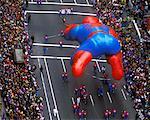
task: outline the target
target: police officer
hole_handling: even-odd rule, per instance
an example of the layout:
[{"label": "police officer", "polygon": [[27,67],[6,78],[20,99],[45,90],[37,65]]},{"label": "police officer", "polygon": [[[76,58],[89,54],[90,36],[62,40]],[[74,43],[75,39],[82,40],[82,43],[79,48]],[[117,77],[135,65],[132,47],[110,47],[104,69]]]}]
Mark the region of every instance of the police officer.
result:
[{"label": "police officer", "polygon": [[43,53],[46,54],[46,53],[48,49],[49,48],[44,47],[43,49]]},{"label": "police officer", "polygon": [[114,93],[112,85],[112,83],[108,83],[108,88],[110,93]]},{"label": "police officer", "polygon": [[103,96],[104,92],[104,90],[101,86],[99,87],[97,93],[98,91],[98,96]]}]

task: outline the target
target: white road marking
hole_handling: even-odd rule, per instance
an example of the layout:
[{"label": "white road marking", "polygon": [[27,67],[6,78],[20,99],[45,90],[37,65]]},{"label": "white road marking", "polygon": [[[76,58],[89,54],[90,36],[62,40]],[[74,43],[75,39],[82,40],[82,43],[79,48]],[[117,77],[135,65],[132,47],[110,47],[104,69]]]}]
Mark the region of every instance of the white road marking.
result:
[{"label": "white road marking", "polygon": [[138,35],[140,40],[141,43],[142,41],[141,34],[138,27],[137,22],[136,24],[135,20],[132,20],[132,21],[134,25]]},{"label": "white road marking", "polygon": [[55,34],[57,35],[47,36],[47,40],[48,39],[61,36],[61,34]]},{"label": "white road marking", "polygon": [[110,103],[112,103],[112,100],[110,96],[109,92],[107,92],[107,95],[109,99]]},{"label": "white road marking", "polygon": [[73,104],[75,104],[74,98],[72,97],[71,99]]},{"label": "white road marking", "polygon": [[[27,13],[40,14],[59,14],[59,11],[32,11],[26,10],[24,14],[26,15]],[[90,13],[74,12],[71,12],[71,15],[77,15],[90,16],[96,16],[96,14]]]},{"label": "white road marking", "polygon": [[[88,7],[93,7],[93,5],[87,4],[83,4],[69,3],[65,3],[51,2],[42,2],[42,5],[58,5],[71,6],[75,6]],[[38,3],[31,1],[33,2],[29,2],[29,4],[34,4],[32,5],[36,4],[35,5]]]},{"label": "white road marking", "polygon": [[77,2],[78,1],[74,0],[74,3],[77,4]]},{"label": "white road marking", "polygon": [[[45,65],[48,78],[49,83],[52,96],[52,97],[54,104],[56,110],[58,111],[58,109],[55,96],[54,94],[54,90],[52,85],[52,81],[51,80],[49,71],[46,59],[45,57],[44,60]],[[57,112],[57,119],[60,120],[59,112]]]},{"label": "white road marking", "polygon": [[66,73],[67,72],[65,64],[62,58],[61,60],[63,68],[63,71]]},{"label": "white road marking", "polygon": [[92,105],[94,106],[94,101],[92,95],[89,95]]},{"label": "white road marking", "polygon": [[90,13],[86,13],[76,12],[72,12],[73,15],[77,15],[90,16],[97,16],[97,14]]},{"label": "white road marking", "polygon": [[[44,94],[46,99],[46,103],[48,108],[48,112],[49,114],[50,120],[52,120],[52,117],[50,107],[48,98],[46,90],[46,87],[44,81],[43,73],[41,71],[40,75],[41,74],[42,83],[44,91]],[[41,67],[40,60],[38,57],[38,61],[39,69]]]},{"label": "white road marking", "polygon": [[106,79],[95,76],[91,76],[94,78],[101,80],[112,80],[110,79]]},{"label": "white road marking", "polygon": [[58,111],[55,107],[53,110],[54,117],[55,116],[56,117],[58,113]]},{"label": "white road marking", "polygon": [[125,100],[127,100],[127,98],[123,89],[121,89],[121,91]]},{"label": "white road marking", "polygon": [[89,1],[87,0],[86,1],[89,6]]},{"label": "white road marking", "polygon": [[77,97],[76,102],[77,106],[80,106],[80,102],[81,98],[79,97]]},{"label": "white road marking", "polygon": [[[62,60],[60,59],[69,60],[72,58],[70,57],[64,57],[50,56],[31,56],[31,58],[35,59],[39,58],[50,59],[55,59]],[[106,63],[108,61],[106,60],[102,60],[96,59],[92,59],[92,62],[96,62],[95,61]]]},{"label": "white road marking", "polygon": [[98,71],[101,72],[100,66],[99,65],[97,60],[96,63],[96,64],[98,68]]},{"label": "white road marking", "polygon": [[[52,47],[60,47],[60,44],[47,44],[37,43],[33,43],[34,46],[39,46]],[[79,46],[71,45],[64,45],[63,43],[62,48],[79,48]]]}]

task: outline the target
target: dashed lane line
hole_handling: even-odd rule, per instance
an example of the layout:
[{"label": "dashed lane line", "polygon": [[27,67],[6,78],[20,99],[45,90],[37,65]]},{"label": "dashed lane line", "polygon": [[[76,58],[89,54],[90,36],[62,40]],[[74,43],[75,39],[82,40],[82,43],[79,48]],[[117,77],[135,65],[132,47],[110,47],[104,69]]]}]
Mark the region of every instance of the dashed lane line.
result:
[{"label": "dashed lane line", "polygon": [[63,3],[63,0],[60,0],[60,3]]},{"label": "dashed lane line", "polygon": [[112,100],[110,95],[108,91],[107,94],[107,95],[109,99],[110,103],[112,103]]},{"label": "dashed lane line", "polygon": [[74,3],[77,4],[77,2],[78,1],[74,0]]},{"label": "dashed lane line", "polygon": [[63,59],[61,59],[62,64],[63,68],[63,71],[66,73],[67,72],[65,64]]},{"label": "dashed lane line", "polygon": [[89,95],[92,105],[94,106],[94,101],[92,95]]},{"label": "dashed lane line", "polygon": [[98,71],[101,72],[100,66],[99,65],[97,60],[96,63],[96,64],[98,68]]},{"label": "dashed lane line", "polygon": [[127,98],[123,89],[121,89],[121,91],[125,100],[127,100]]},{"label": "dashed lane line", "polygon": [[87,0],[86,1],[89,6],[89,1]]},{"label": "dashed lane line", "polygon": [[73,104],[75,104],[75,101],[73,97],[71,99]]}]

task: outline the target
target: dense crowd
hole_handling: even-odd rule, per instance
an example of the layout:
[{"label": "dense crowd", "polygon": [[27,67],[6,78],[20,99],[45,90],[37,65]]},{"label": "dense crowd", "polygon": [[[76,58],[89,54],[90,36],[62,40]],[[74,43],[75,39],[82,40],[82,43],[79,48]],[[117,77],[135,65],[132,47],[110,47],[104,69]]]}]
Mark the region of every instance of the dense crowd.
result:
[{"label": "dense crowd", "polygon": [[[1,63],[0,80],[2,87],[2,96],[5,106],[6,110],[6,114],[9,119],[14,119],[27,120],[31,119],[42,120],[43,118],[42,114],[43,108],[43,103],[42,105],[43,98],[39,96],[37,96],[37,93],[39,88],[37,84],[36,80],[33,76],[31,71],[32,67],[29,63],[29,59],[30,41],[28,34],[25,30],[24,23],[25,22],[23,17],[24,13],[22,9],[22,0],[1,0],[0,3],[0,10],[2,11],[0,25],[0,47]],[[14,60],[14,50],[18,48],[23,49],[24,55],[24,63],[22,64],[16,64]],[[3,115],[3,119],[5,119],[4,117]]]},{"label": "dense crowd", "polygon": [[[135,29],[132,24],[132,20],[135,20],[138,24],[139,27],[141,27],[140,31],[143,31],[141,32],[142,40],[143,38],[146,42],[149,38],[150,39],[142,28],[142,18],[143,20],[144,14],[149,11],[148,10],[147,1],[137,0],[139,1],[133,0],[135,1],[129,0],[129,4],[123,4],[117,1],[117,0],[113,3],[110,2],[105,0],[101,0],[103,1],[98,1],[94,8],[96,8],[98,17],[106,24],[112,27],[118,32],[120,41],[122,46],[123,58],[124,67],[126,84],[127,91],[128,91],[134,102],[134,107],[137,113],[135,118],[139,118],[143,120],[147,120],[150,118],[149,105],[149,93],[148,86],[150,83],[149,78],[148,67],[149,61],[147,61],[148,59],[148,55],[149,53],[148,48],[150,48],[149,43],[145,42],[140,43],[135,32]],[[134,6],[129,6],[132,4]]]},{"label": "dense crowd", "polygon": [[133,38],[135,37],[130,34],[129,35],[130,39],[127,40],[129,41],[124,41],[123,47],[124,46],[123,52],[124,56],[123,55],[125,73],[126,87],[132,98],[134,102],[134,107],[137,113],[135,118],[139,118],[143,120],[147,120],[150,118],[149,105],[149,92],[148,87],[150,83],[149,79],[149,75],[148,71],[149,67],[148,58],[149,53],[148,49],[147,49],[150,44],[147,42],[150,38],[147,35],[144,29],[142,29],[143,22],[143,18],[146,11],[147,13],[147,4],[144,3],[147,1],[142,1],[142,0],[138,2],[134,2],[134,6],[137,6],[137,9],[134,9],[139,12],[135,12],[135,16],[130,13],[136,21],[138,24],[138,25],[140,28],[141,37],[145,40],[141,43],[137,41],[138,40]]}]

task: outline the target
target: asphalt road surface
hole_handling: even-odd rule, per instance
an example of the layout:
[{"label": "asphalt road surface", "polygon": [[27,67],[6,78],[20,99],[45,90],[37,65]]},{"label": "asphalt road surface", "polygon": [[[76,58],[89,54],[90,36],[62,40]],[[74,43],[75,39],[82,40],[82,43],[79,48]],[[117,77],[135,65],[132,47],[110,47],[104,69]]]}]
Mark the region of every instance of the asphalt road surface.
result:
[{"label": "asphalt road surface", "polygon": [[[38,67],[35,72],[35,76],[40,87],[39,93],[38,94],[43,97],[44,101],[44,114],[45,120],[53,120],[57,119],[66,120],[70,120],[79,119],[73,114],[72,105],[72,97],[74,97],[74,89],[78,87],[83,84],[86,85],[88,91],[92,97],[86,106],[85,105],[81,106],[86,109],[88,113],[87,120],[103,120],[104,118],[103,116],[104,110],[113,108],[117,110],[117,117],[113,120],[121,120],[120,113],[121,115],[121,111],[126,110],[129,112],[129,120],[133,120],[135,117],[135,112],[132,107],[132,103],[124,88],[123,87],[124,83],[124,79],[121,81],[115,81],[111,76],[111,70],[109,65],[104,62],[98,62],[98,65],[105,66],[111,82],[116,82],[118,87],[114,94],[108,92],[108,87],[101,82],[103,81],[98,79],[102,77],[102,73],[99,72],[96,79],[93,79],[93,61],[88,65],[82,77],[77,79],[72,76],[71,69],[70,61],[68,59],[74,52],[75,48],[72,48],[69,46],[66,48],[62,47],[61,49],[59,46],[59,41],[63,41],[64,45],[72,45],[76,46],[79,45],[77,42],[68,41],[61,37],[57,35],[66,27],[63,23],[58,14],[52,12],[59,10],[63,8],[68,8],[73,7],[73,12],[80,13],[90,13],[94,14],[95,10],[91,7],[88,7],[88,2],[92,3],[87,0],[63,0],[62,4],[63,3],[72,3],[72,5],[67,5],[63,4],[61,5],[49,4],[49,2],[53,2],[58,3],[62,1],[56,0],[46,0],[45,4],[40,5],[36,5],[34,1],[31,1],[27,10],[27,16],[31,13],[31,20],[28,25],[29,35],[34,35],[35,39],[33,47],[33,53],[30,62]],[[68,15],[66,17],[67,23],[80,23],[86,15]],[[103,99],[98,97],[96,92],[98,85],[103,85],[105,92]],[[68,74],[68,81],[67,83],[62,80],[61,75],[66,70]],[[56,114],[56,118],[53,113],[53,108],[58,110],[57,116]],[[44,39],[45,34],[51,37],[46,42]],[[86,6],[79,6],[75,5],[75,1],[78,4],[83,4]],[[40,71],[39,66],[43,66],[43,72]],[[106,57],[102,56],[102,61]],[[47,51],[44,53],[43,48]]]}]

